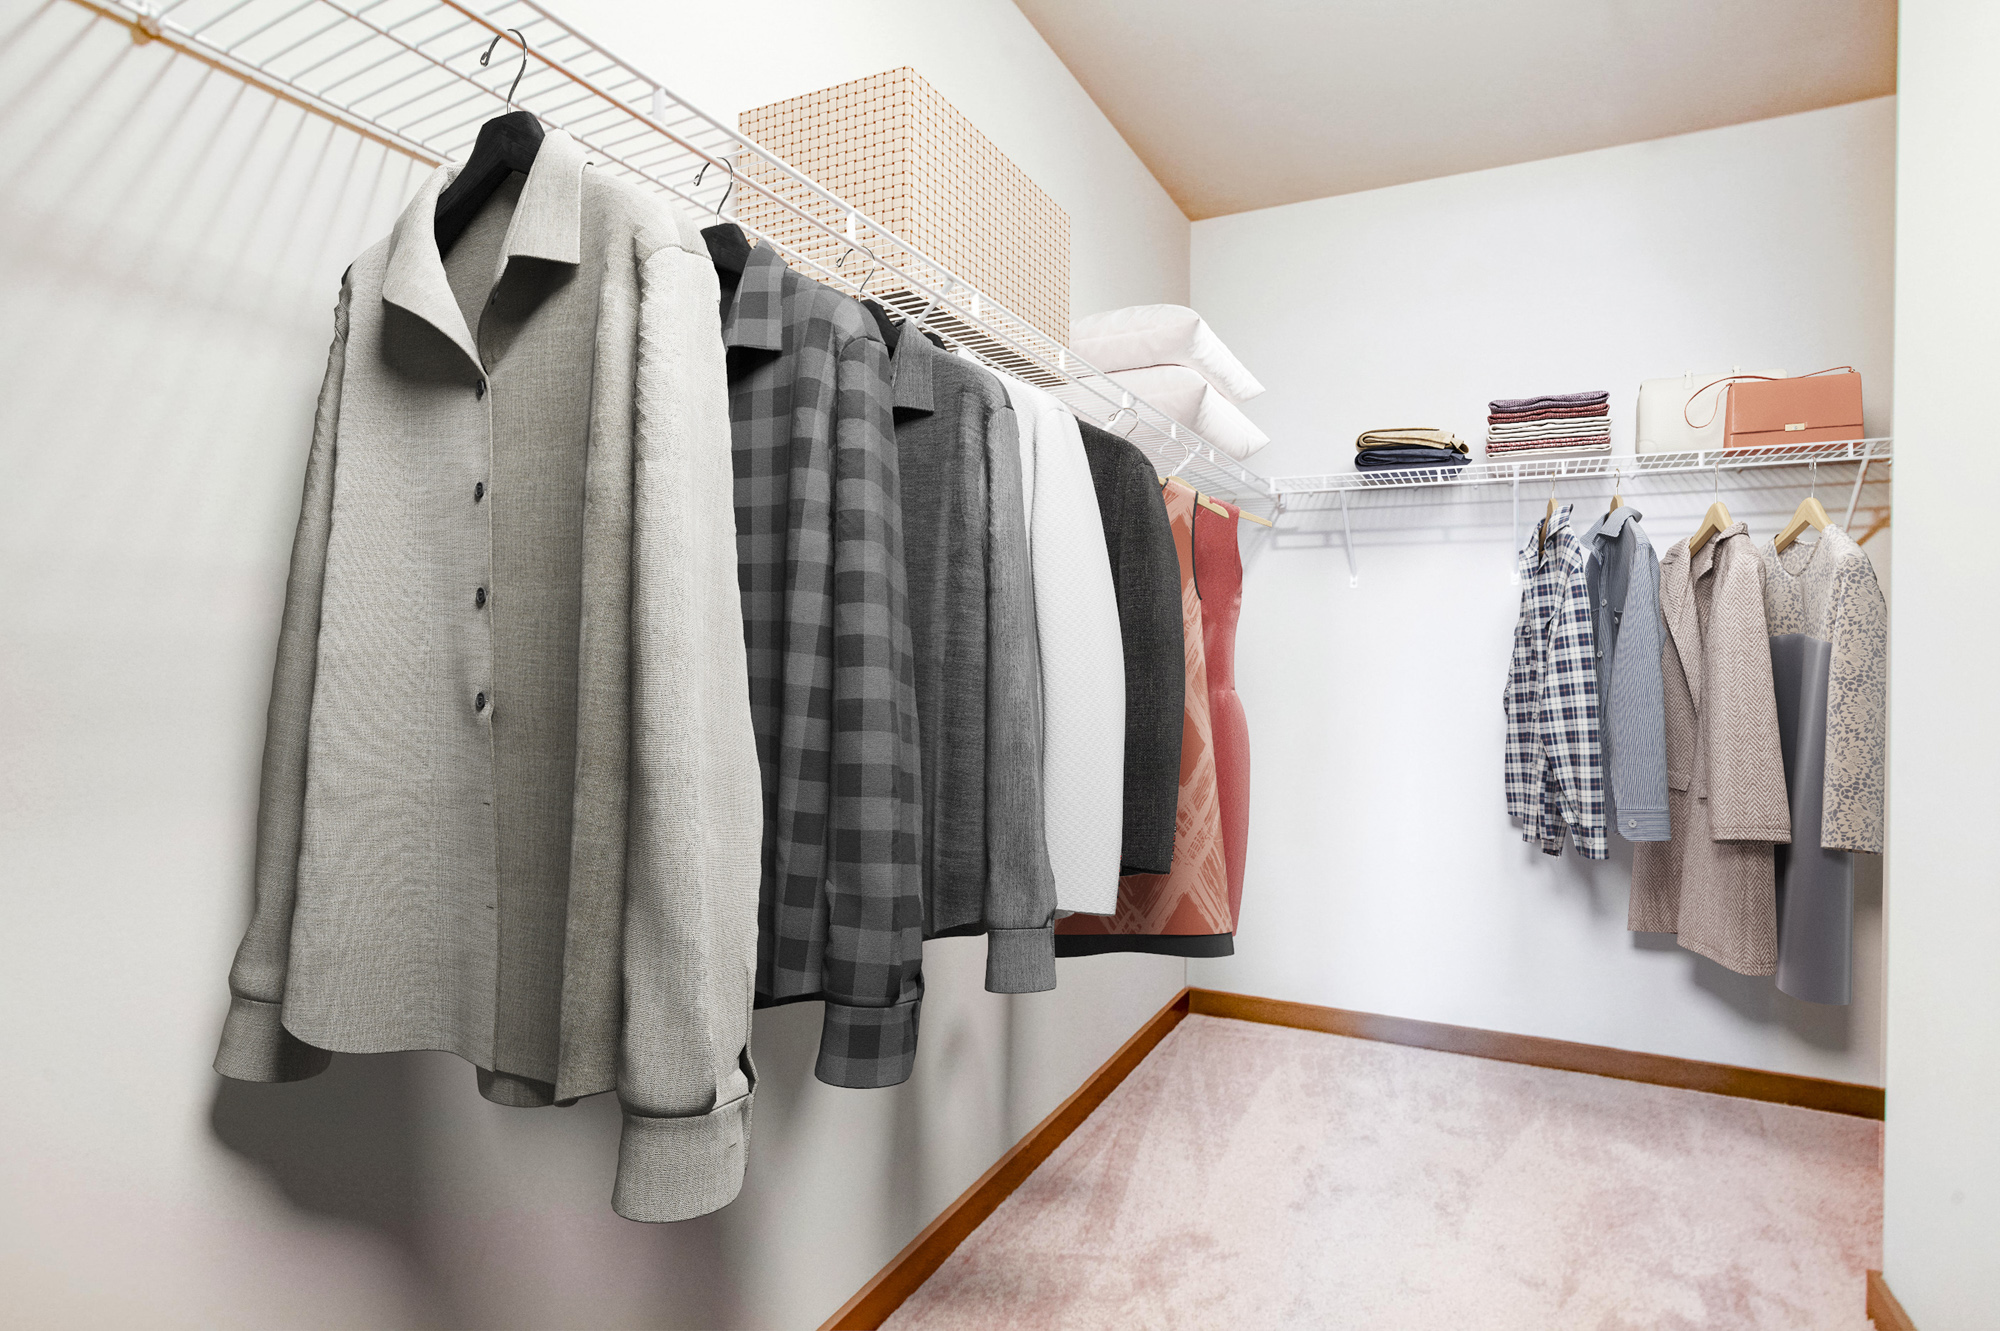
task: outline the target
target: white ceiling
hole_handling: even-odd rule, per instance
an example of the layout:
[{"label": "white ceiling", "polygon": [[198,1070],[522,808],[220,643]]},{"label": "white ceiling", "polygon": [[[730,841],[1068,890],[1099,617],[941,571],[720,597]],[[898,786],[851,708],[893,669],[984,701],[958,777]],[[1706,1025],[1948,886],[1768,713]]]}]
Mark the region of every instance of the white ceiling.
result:
[{"label": "white ceiling", "polygon": [[1896,0],[1015,0],[1187,215],[1197,219],[1649,139],[1849,102],[1894,92]]}]

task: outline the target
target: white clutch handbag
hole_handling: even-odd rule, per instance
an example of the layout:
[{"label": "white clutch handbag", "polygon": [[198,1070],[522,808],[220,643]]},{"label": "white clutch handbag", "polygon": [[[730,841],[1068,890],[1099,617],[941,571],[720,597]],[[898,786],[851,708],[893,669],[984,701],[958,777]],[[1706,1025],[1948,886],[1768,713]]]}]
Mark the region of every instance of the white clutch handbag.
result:
[{"label": "white clutch handbag", "polygon": [[[1643,381],[1639,389],[1636,434],[1636,453],[1651,453],[1720,450],[1725,446],[1726,415],[1724,397],[1729,377],[1747,372],[1737,370],[1705,374],[1688,374],[1672,378]],[[1768,378],[1787,378],[1781,369],[1748,372]]]}]

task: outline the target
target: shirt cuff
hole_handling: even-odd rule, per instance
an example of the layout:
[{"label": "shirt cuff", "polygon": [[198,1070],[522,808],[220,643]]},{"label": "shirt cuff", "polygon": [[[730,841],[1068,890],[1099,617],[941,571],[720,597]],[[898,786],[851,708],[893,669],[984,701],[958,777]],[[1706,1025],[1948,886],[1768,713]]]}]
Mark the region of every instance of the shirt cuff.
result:
[{"label": "shirt cuff", "polygon": [[233,995],[213,1067],[220,1074],[238,1080],[269,1083],[302,1080],[320,1074],[330,1065],[331,1053],[301,1041],[283,1027],[281,1005]]},{"label": "shirt cuff", "polygon": [[643,1222],[667,1222],[690,1219],[721,1209],[737,1196],[743,1183],[754,1091],[700,1116],[658,1117],[624,1113],[613,1205],[620,1217]]},{"label": "shirt cuff", "polygon": [[1627,842],[1662,842],[1671,840],[1669,812],[1664,808],[1654,809],[1631,809],[1620,805],[1617,810],[1617,830]]},{"label": "shirt cuff", "polygon": [[847,1006],[830,1000],[825,1003],[822,1035],[815,1071],[816,1078],[830,1085],[868,1090],[900,1084],[912,1074],[916,1049],[921,999],[916,998],[886,1007]]},{"label": "shirt cuff", "polygon": [[994,993],[1028,993],[1054,990],[1057,985],[1053,924],[1039,929],[995,929],[988,932],[985,990]]}]

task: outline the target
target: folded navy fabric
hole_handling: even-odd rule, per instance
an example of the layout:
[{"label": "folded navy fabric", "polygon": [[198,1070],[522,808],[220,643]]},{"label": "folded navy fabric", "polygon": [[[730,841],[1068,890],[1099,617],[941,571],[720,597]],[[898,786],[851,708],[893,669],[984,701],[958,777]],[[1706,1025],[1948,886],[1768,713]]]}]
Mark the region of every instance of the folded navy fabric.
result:
[{"label": "folded navy fabric", "polygon": [[1423,446],[1402,445],[1373,447],[1360,450],[1355,454],[1355,466],[1362,470],[1393,470],[1432,468],[1455,470],[1467,464],[1469,458],[1452,450]]},{"label": "folded navy fabric", "polygon": [[1608,390],[1574,394],[1552,395],[1515,399],[1496,399],[1489,402],[1489,410],[1494,413],[1507,413],[1538,410],[1548,408],[1585,406],[1608,402]]}]

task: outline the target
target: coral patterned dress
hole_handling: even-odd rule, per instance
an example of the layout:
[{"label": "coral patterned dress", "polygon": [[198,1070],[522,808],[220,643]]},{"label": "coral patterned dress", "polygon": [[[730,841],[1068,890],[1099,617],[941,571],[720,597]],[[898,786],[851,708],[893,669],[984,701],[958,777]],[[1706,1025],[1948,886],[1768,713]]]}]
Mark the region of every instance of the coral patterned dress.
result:
[{"label": "coral patterned dress", "polygon": [[1230,955],[1233,951],[1231,907],[1211,725],[1202,600],[1196,585],[1194,559],[1196,493],[1181,481],[1168,480],[1164,494],[1180,566],[1183,605],[1186,683],[1177,824],[1170,873],[1130,875],[1120,878],[1116,911],[1110,916],[1072,915],[1056,923],[1058,957],[1122,951],[1198,957]]},{"label": "coral patterned dress", "polygon": [[1197,506],[1194,515],[1195,564],[1202,609],[1212,732],[1225,854],[1232,933],[1240,926],[1241,901],[1247,852],[1250,758],[1247,719],[1234,679],[1234,645],[1242,598],[1243,569],[1238,541],[1239,508],[1215,499]]}]

